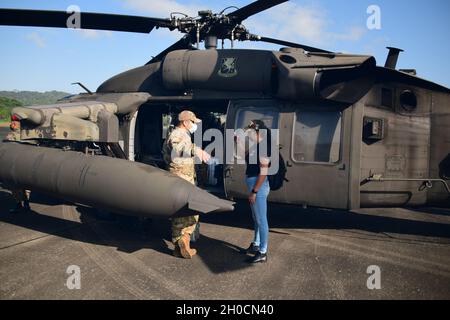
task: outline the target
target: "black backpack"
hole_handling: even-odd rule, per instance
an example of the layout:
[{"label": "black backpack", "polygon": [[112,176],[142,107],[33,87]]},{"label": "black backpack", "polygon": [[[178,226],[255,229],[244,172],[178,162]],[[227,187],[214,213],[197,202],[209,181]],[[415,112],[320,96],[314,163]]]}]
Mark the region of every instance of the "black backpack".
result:
[{"label": "black backpack", "polygon": [[279,168],[276,174],[268,176],[269,185],[271,190],[274,191],[281,189],[285,181],[287,182],[290,180],[286,179],[286,175],[287,169],[284,160],[281,155],[280,153],[279,155]]}]

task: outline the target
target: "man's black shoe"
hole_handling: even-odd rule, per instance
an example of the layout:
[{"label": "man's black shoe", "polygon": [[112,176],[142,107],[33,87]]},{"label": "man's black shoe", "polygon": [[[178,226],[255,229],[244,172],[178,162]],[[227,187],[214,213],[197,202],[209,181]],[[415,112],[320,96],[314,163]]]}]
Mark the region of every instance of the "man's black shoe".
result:
[{"label": "man's black shoe", "polygon": [[26,212],[30,212],[31,210],[30,205],[28,201],[24,201],[23,210]]},{"label": "man's black shoe", "polygon": [[258,252],[253,258],[249,260],[249,263],[255,264],[258,263],[263,263],[267,262],[267,254],[265,254]]},{"label": "man's black shoe", "polygon": [[23,207],[21,203],[17,203],[15,208],[10,209],[9,212],[9,213],[13,214],[20,213],[23,209]]},{"label": "man's black shoe", "polygon": [[252,255],[257,254],[259,251],[259,246],[257,246],[253,243],[251,243],[251,245],[246,249],[242,251],[243,254],[247,254]]}]

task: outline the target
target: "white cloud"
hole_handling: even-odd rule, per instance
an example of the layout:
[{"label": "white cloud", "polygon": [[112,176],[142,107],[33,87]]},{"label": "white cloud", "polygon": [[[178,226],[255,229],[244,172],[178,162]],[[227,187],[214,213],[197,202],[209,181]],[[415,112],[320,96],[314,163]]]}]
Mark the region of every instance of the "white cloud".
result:
[{"label": "white cloud", "polygon": [[382,52],[383,54],[387,54],[387,52],[385,48],[390,44],[390,40],[388,37],[384,37],[380,36],[372,39],[364,45],[363,49],[363,53],[372,55],[376,56],[378,52]]},{"label": "white cloud", "polygon": [[[146,16],[161,18],[169,18],[172,12],[177,12],[186,14],[193,17],[197,16],[199,10],[206,9],[214,9],[212,4],[205,1],[192,1],[184,3],[181,3],[175,0],[158,0],[154,1],[150,0],[122,0],[127,8],[137,11],[136,14]],[[153,35],[164,39],[168,38],[175,41],[181,38],[183,35],[176,31],[170,31],[167,29],[161,28]]]},{"label": "white cloud", "polygon": [[27,33],[26,38],[27,40],[33,43],[37,46],[41,48],[45,48],[46,46],[46,42],[44,38],[39,34],[37,32],[33,32],[28,34]]},{"label": "white cloud", "polygon": [[338,33],[330,31],[333,26],[333,22],[325,10],[317,5],[301,5],[293,2],[289,2],[280,5],[258,15],[250,18],[244,24],[254,33],[270,37],[278,38],[289,41],[296,42],[307,42],[304,44],[321,45],[331,45],[332,42],[341,41],[359,41],[366,32],[363,27],[353,26],[349,26],[347,32]]},{"label": "white cloud", "polygon": [[[319,5],[304,5],[291,1],[274,7],[254,16],[243,22],[250,32],[267,37],[272,37],[294,42],[301,42],[312,45],[324,45],[331,46],[334,42],[341,41],[350,41],[355,42],[360,40],[364,36],[366,29],[362,26],[355,26],[349,25],[345,32],[335,32],[331,30],[333,26],[333,22],[326,10]],[[148,15],[156,17],[169,17],[171,12],[182,12],[192,16],[196,16],[198,11],[204,9],[210,9],[214,12],[218,12],[225,7],[225,2],[220,1],[221,4],[205,1],[197,0],[192,0],[182,3],[176,0],[160,0],[156,1],[140,0],[123,0],[126,6],[131,9],[141,12],[142,15]],[[174,32],[170,34],[179,37],[178,33]]]},{"label": "white cloud", "polygon": [[192,2],[187,4],[182,4],[174,0],[159,0],[155,1],[143,0],[125,0],[126,6],[132,9],[152,14],[156,17],[164,18],[169,16],[171,12],[181,12],[187,14],[191,16],[196,16],[199,9],[201,9],[202,4]]},{"label": "white cloud", "polygon": [[112,32],[110,31],[99,30],[83,29],[75,29],[75,31],[79,33],[83,38],[93,40],[99,39],[103,37],[112,37]]},{"label": "white cloud", "polygon": [[342,41],[357,41],[361,39],[364,35],[366,33],[366,29],[365,29],[361,27],[351,27],[347,33],[338,34],[340,33],[330,33],[330,37],[335,40]]}]

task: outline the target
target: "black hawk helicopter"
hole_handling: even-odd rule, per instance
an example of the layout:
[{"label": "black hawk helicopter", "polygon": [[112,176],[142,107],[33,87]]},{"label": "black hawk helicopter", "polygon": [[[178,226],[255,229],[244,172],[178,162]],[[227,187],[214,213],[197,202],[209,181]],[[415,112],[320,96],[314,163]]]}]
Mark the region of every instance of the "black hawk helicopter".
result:
[{"label": "black hawk helicopter", "polygon": [[[208,167],[207,173],[215,179],[203,179],[199,173],[199,187],[195,187],[163,170],[161,149],[171,118],[181,110],[190,109],[203,119],[202,131],[212,128],[222,130],[243,128],[253,119],[263,120],[269,128],[279,130],[278,145],[286,173],[282,187],[269,195],[272,202],[343,209],[378,206],[411,206],[429,204],[449,206],[450,152],[450,122],[449,89],[416,76],[414,70],[395,70],[400,49],[390,48],[385,66],[377,66],[375,57],[337,53],[304,45],[252,34],[241,23],[249,17],[287,0],[259,0],[230,13],[205,11],[198,12],[198,18],[174,13],[168,19],[81,12],[75,18],[71,13],[55,11],[0,9],[0,25],[53,27],[66,28],[78,18],[77,28],[146,33],[156,28],[165,28],[183,33],[183,37],[142,66],[119,74],[101,84],[95,92],[88,92],[65,98],[55,104],[13,109],[12,118],[21,122],[20,141],[0,144],[0,180],[4,185],[40,191],[71,201],[119,213],[144,217],[168,217],[192,210],[203,213],[233,210],[233,203],[215,196],[207,191],[220,191],[229,199],[247,198],[244,182],[244,166],[240,164],[227,164]],[[285,46],[278,51],[232,49],[235,41],[257,41]],[[223,49],[225,39],[231,40],[231,49]],[[220,39],[223,48],[217,48]],[[202,41],[205,49],[199,49]]]}]

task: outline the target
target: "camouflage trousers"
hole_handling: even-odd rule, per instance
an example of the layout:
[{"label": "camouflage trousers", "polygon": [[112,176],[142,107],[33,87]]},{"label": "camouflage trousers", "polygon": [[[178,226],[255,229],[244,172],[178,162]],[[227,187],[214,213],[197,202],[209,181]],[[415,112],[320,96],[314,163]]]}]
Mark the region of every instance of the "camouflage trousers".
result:
[{"label": "camouflage trousers", "polygon": [[[179,217],[172,218],[172,241],[175,245],[185,234],[191,235],[195,230],[197,224],[199,220],[198,214],[193,216]],[[195,175],[186,175],[181,173],[177,170],[168,169],[168,170],[183,179],[195,185]]]},{"label": "camouflage trousers", "polygon": [[29,201],[31,192],[30,190],[20,189],[12,189],[11,191],[14,199],[17,203],[25,201]]},{"label": "camouflage trousers", "polygon": [[191,235],[195,230],[197,224],[199,220],[199,215],[194,216],[180,217],[172,218],[172,241],[175,245],[185,234]]}]

